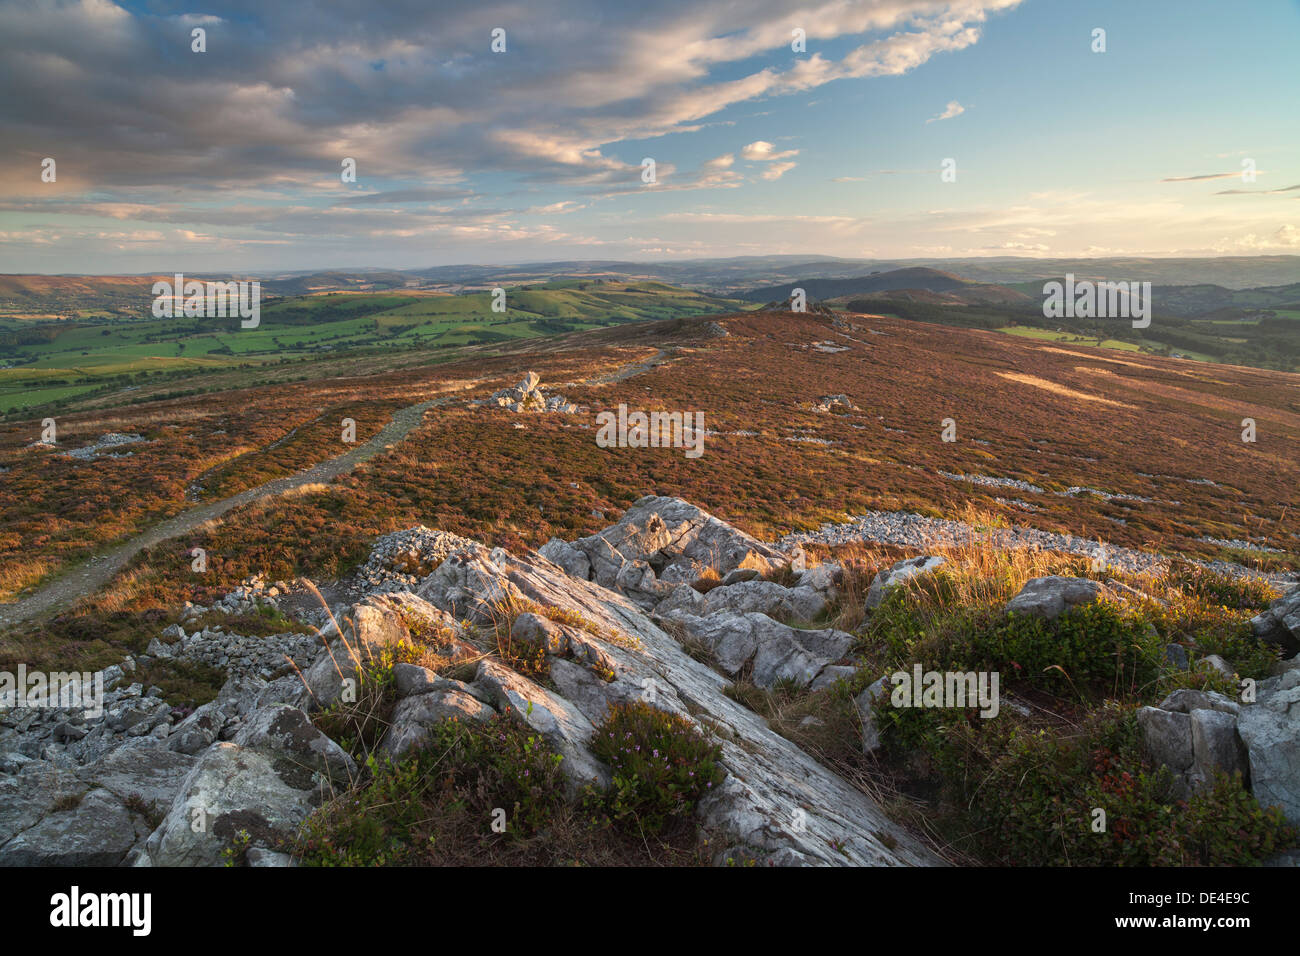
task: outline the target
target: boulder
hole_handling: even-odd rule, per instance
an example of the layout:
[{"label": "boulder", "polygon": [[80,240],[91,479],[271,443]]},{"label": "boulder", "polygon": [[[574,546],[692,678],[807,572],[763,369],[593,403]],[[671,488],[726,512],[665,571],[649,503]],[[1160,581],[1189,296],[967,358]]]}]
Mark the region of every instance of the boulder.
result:
[{"label": "boulder", "polygon": [[1020,591],[1006,606],[1005,612],[1030,615],[1052,620],[1077,607],[1093,603],[1101,598],[1104,592],[1103,585],[1089,579],[1058,576],[1048,576],[1029,580]]},{"label": "boulder", "polygon": [[1252,631],[1257,639],[1282,646],[1287,656],[1293,656],[1300,652],[1300,586],[1296,586],[1273,602],[1269,608],[1251,621]]},{"label": "boulder", "polygon": [[661,601],[654,607],[654,617],[659,618],[667,618],[677,611],[693,614],[698,616],[707,613],[707,606],[704,596],[693,587],[688,584],[681,584],[676,587]]},{"label": "boulder", "polygon": [[494,715],[495,711],[472,695],[464,685],[459,682],[439,678],[444,684],[457,686],[441,686],[401,700],[394,709],[390,721],[390,726],[381,743],[380,749],[395,761],[426,743],[435,725],[450,719],[466,721],[486,721]]},{"label": "boulder", "polygon": [[147,839],[136,865],[171,866],[218,866],[224,864],[223,851],[241,843],[240,833],[248,833],[248,846],[275,849],[293,838],[304,819],[321,803],[321,789],[315,785],[300,788],[301,776],[291,770],[282,776],[275,757],[228,742],[219,742],[204,753],[188,775],[161,824]]},{"label": "boulder", "polygon": [[1259,682],[1256,703],[1243,706],[1238,722],[1239,732],[1247,750],[1253,792],[1262,806],[1280,806],[1291,825],[1300,826],[1300,670],[1290,669],[1280,676]]},{"label": "boulder", "polygon": [[1181,688],[1168,695],[1158,706],[1163,710],[1189,714],[1196,710],[1212,710],[1238,716],[1241,706],[1229,697],[1215,691],[1204,691],[1188,688]]},{"label": "boulder", "polygon": [[342,633],[330,639],[327,648],[323,650],[302,676],[313,707],[326,708],[340,699],[350,682],[354,690],[360,667],[374,659],[384,651],[411,639],[410,631],[396,607],[385,596],[375,596],[353,607],[340,623]]},{"label": "boulder", "polygon": [[[768,580],[749,580],[714,588],[702,595],[703,612],[707,615],[723,610],[738,613],[754,612],[804,621],[812,620],[825,610],[827,601],[820,593],[810,587],[788,588]],[[656,613],[662,613],[657,606]]]},{"label": "boulder", "polygon": [[781,681],[790,681],[801,687],[811,684],[824,668],[843,657],[855,641],[851,634],[833,629],[808,630],[792,628],[760,613],[721,612],[702,617],[677,612],[670,618],[711,650],[722,669],[730,675],[737,675],[748,666],[752,666],[752,680],[760,687],[771,687]]},{"label": "boulder", "polygon": [[1193,759],[1191,720],[1189,715],[1147,706],[1138,711],[1138,722],[1142,732],[1145,746],[1152,759],[1168,767],[1176,773],[1183,773],[1191,767]]},{"label": "boulder", "polygon": [[11,866],[43,866],[106,867],[120,864],[134,845],[148,833],[147,824],[128,810],[117,796],[107,790],[95,789],[85,794],[76,807],[47,814],[37,823],[0,847],[0,864]]},{"label": "boulder", "polygon": [[889,678],[881,677],[860,693],[854,700],[861,724],[861,734],[863,753],[869,754],[879,749],[881,745],[878,729],[875,722],[874,707],[880,700],[888,697],[891,691]]},{"label": "boulder", "polygon": [[1212,783],[1212,774],[1217,771],[1230,775],[1238,771],[1244,775],[1248,773],[1247,752],[1238,734],[1238,718],[1232,714],[1210,709],[1197,709],[1189,713],[1193,753],[1193,769],[1191,783],[1194,789],[1208,788]]},{"label": "boulder", "polygon": [[901,561],[876,575],[868,590],[865,602],[866,609],[875,609],[882,603],[890,590],[918,576],[930,573],[946,564],[945,558],[937,556],[922,556]]},{"label": "boulder", "polygon": [[357,767],[351,756],[315,726],[304,710],[285,704],[275,704],[258,710],[244,722],[234,741],[238,746],[277,758],[277,767],[287,779],[293,773],[293,784],[302,789],[312,786],[315,779],[320,778],[339,789],[344,789],[357,779]]}]

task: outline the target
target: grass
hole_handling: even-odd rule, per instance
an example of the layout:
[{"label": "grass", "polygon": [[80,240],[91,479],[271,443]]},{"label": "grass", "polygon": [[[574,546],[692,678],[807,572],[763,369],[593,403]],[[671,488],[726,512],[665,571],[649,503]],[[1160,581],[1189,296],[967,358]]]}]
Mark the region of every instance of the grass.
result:
[{"label": "grass", "polygon": [[[1277,595],[1263,579],[1229,577],[1177,562],[1166,573],[1139,578],[1098,572],[1079,559],[1041,551],[1003,550],[979,538],[927,551],[945,556],[945,567],[891,591],[880,608],[864,617],[854,655],[864,663],[855,678],[815,692],[789,685],[760,689],[742,677],[728,693],[766,718],[770,725],[861,788],[954,861],[998,865],[1249,865],[1296,844],[1297,835],[1274,809],[1260,807],[1239,778],[1222,777],[1185,800],[1175,799],[1167,773],[1151,764],[1142,747],[1134,713],[1182,686],[1237,695],[1235,682],[1195,668],[1195,660],[1216,652],[1230,661],[1240,677],[1265,677],[1276,664],[1279,650],[1251,639],[1247,621]],[[977,709],[894,708],[886,695],[872,710],[885,749],[869,757],[860,751],[861,720],[853,698],[878,677],[920,663],[924,671],[998,671],[1002,704],[997,719],[981,719]],[[1092,577],[1112,583],[1120,595],[1075,610],[1052,622],[1006,615],[1002,608],[1028,579],[1051,574]],[[833,550],[849,581],[862,581],[901,557],[898,550],[851,545]],[[1164,647],[1177,642],[1187,648],[1194,667],[1184,671],[1166,661]],[[1106,809],[1108,829],[1094,832],[1092,810]],[[965,518],[975,526],[995,525],[997,517],[970,513]]]}]

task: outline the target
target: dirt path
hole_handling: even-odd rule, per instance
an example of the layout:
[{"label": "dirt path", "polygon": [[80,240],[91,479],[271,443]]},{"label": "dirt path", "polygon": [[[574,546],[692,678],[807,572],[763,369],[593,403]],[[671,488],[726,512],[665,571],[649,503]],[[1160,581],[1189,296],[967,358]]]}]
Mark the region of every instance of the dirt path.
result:
[{"label": "dirt path", "polygon": [[[461,396],[447,396],[397,410],[388,424],[369,441],[336,457],[289,476],[271,481],[221,500],[194,507],[160,523],[106,553],[95,556],[17,602],[0,605],[0,628],[12,626],[58,607],[69,605],[93,593],[106,584],[140,551],[189,532],[235,508],[262,498],[278,495],[308,484],[327,483],[404,438],[421,422],[426,411],[454,400]],[[660,350],[654,357],[619,368],[611,373],[586,380],[581,384],[590,385],[617,382],[646,372],[671,359],[672,351]]]},{"label": "dirt path", "polygon": [[104,554],[98,555],[15,603],[0,605],[0,626],[11,626],[59,606],[65,606],[93,593],[108,582],[136,554],[161,542],[187,533],[235,508],[262,498],[281,494],[304,485],[328,482],[407,436],[421,421],[427,409],[453,400],[448,396],[397,410],[389,423],[368,441],[338,456],[286,477],[276,479],[221,500],[197,506],[164,521]]}]

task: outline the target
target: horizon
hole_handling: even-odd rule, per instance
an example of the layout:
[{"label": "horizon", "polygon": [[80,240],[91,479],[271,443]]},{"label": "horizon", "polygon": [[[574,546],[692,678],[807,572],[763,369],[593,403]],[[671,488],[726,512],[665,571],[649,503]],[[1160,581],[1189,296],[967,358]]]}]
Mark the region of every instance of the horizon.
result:
[{"label": "horizon", "polygon": [[[736,10],[719,1],[630,10],[600,1],[529,9],[482,3],[432,11],[400,3],[379,9],[265,10],[233,0],[199,15],[178,4],[79,0],[55,4],[0,3],[1,71],[0,255],[6,274],[122,275],[176,272],[299,272],[367,268],[406,271],[452,265],[571,261],[670,262],[775,255],[877,260],[1246,257],[1300,252],[1294,200],[1300,198],[1300,138],[1276,123],[1276,104],[1300,95],[1291,55],[1300,26],[1300,4],[1270,0],[1245,17],[1212,4],[1049,4],[1027,0],[889,0],[788,12],[776,1]],[[1251,63],[1253,97],[1241,94],[1238,63]],[[355,160],[355,182],[345,182],[345,160]],[[54,160],[53,181],[42,181],[46,159]]]},{"label": "horizon", "polygon": [[[752,254],[736,256],[705,256],[657,259],[543,259],[458,262],[402,268],[378,265],[325,265],[298,269],[232,270],[229,274],[265,277],[335,273],[398,272],[413,273],[435,269],[522,267],[573,264],[659,265],[787,258],[798,262],[841,261],[850,264],[900,263],[905,262],[930,263],[970,261],[1044,263],[1071,261],[1104,263],[1128,259],[1148,259],[1159,261],[1230,259],[1255,260],[1292,258],[1300,261],[1300,253],[1260,253],[1252,255],[1148,256],[1112,256],[1078,257],[989,255],[940,259],[932,257],[891,257],[872,259],[836,256],[825,254]],[[0,272],[4,277],[35,276],[74,278],[79,277],[144,277],[169,274],[166,268],[133,272]],[[197,270],[198,274],[211,273],[215,270]]]}]

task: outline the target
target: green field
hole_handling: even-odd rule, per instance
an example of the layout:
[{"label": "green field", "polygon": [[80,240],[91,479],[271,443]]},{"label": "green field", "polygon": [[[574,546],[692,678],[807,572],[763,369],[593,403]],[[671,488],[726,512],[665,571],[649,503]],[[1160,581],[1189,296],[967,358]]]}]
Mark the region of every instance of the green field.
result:
[{"label": "green field", "polygon": [[1074,333],[1019,326],[1001,329],[1006,333],[1027,338],[1134,352],[1144,351],[1138,344],[1114,339],[1104,339],[1099,341],[1096,337],[1087,337]]},{"label": "green field", "polygon": [[93,304],[60,321],[31,322],[9,318],[0,323],[0,413],[35,411],[106,387],[125,388],[164,376],[285,362],[337,353],[454,348],[587,330],[624,323],[737,310],[739,303],[655,282],[563,280],[506,289],[506,312],[493,312],[490,291],[453,295],[416,291],[317,294],[278,299],[263,304],[258,328],[242,329],[238,319],[200,318],[109,317]]}]

